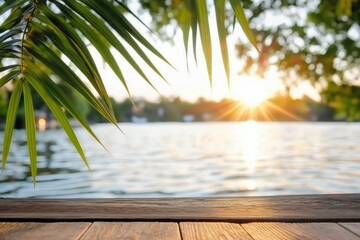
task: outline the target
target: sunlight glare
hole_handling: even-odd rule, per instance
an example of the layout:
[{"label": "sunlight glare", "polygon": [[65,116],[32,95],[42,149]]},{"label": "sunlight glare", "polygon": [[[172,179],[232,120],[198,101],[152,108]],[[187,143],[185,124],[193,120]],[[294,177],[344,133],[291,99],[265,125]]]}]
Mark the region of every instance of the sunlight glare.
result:
[{"label": "sunlight glare", "polygon": [[[250,178],[252,174],[254,174],[256,168],[258,157],[258,138],[257,127],[258,127],[256,122],[252,120],[250,120],[243,123],[242,145],[243,153],[243,158],[245,162],[246,169],[246,173]],[[248,190],[254,190],[257,186],[257,182],[254,180],[244,180],[244,182],[243,183]]]},{"label": "sunlight glare", "polygon": [[237,100],[242,104],[249,108],[255,108],[257,107],[269,97],[274,92],[269,92],[265,87],[263,82],[259,79],[255,78],[246,78],[248,79],[243,79],[235,81],[231,83],[230,92],[232,98]]},{"label": "sunlight glare", "polygon": [[257,185],[257,182],[254,180],[246,180],[245,179],[244,184],[247,189],[248,190],[252,191],[256,189]]},{"label": "sunlight glare", "polygon": [[243,128],[242,143],[243,153],[243,157],[245,161],[247,170],[249,174],[255,173],[254,172],[256,166],[256,162],[258,158],[257,134],[257,124],[254,120],[250,120],[245,122]]}]

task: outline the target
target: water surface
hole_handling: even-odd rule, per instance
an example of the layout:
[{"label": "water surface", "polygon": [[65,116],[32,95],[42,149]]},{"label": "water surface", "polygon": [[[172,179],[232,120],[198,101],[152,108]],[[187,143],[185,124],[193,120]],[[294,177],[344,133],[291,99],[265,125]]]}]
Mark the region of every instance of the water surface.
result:
[{"label": "water surface", "polygon": [[[169,123],[119,124],[125,135],[109,124],[97,124],[92,127],[112,155],[111,156],[81,128],[75,130],[87,156],[92,171],[89,172],[74,148],[62,130],[48,130],[44,132],[38,132],[38,175],[35,189],[30,174],[25,132],[21,130],[15,130],[9,159],[6,168],[0,177],[0,197],[74,198],[139,197],[197,197],[301,194],[328,193],[347,193],[360,192],[360,123],[260,123],[251,121],[234,123]],[[0,145],[2,145],[3,133],[0,131]]]}]

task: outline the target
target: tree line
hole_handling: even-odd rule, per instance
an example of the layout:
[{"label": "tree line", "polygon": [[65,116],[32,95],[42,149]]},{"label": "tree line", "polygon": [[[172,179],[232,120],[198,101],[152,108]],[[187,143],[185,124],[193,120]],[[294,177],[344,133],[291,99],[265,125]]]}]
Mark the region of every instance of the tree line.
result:
[{"label": "tree line", "polygon": [[[347,118],[348,114],[345,109],[336,109],[338,103],[329,104],[324,101],[317,102],[306,96],[300,99],[292,99],[290,94],[278,93],[256,107],[251,108],[234,99],[225,98],[219,101],[208,100],[200,97],[197,101],[191,102],[184,100],[179,97],[167,98],[162,97],[155,101],[150,101],[143,99],[127,99],[120,101],[116,101],[113,97],[111,100],[116,120],[119,122],[133,122],[141,119],[147,122],[173,122],[194,121],[198,122],[205,121],[244,121],[248,120],[265,121],[358,121],[360,118]],[[86,118],[91,124],[107,122],[105,118],[100,115],[84,100],[75,94],[71,94],[70,98],[76,105],[78,109]],[[34,100],[34,107],[36,111],[46,115],[47,119],[53,119],[52,114],[43,102],[35,97]],[[2,93],[0,96],[1,111],[0,112],[0,126],[5,122],[6,114],[6,94]],[[25,110],[20,107],[15,128],[23,128]],[[342,98],[337,101],[343,102]],[[347,98],[343,94],[343,98]]]}]

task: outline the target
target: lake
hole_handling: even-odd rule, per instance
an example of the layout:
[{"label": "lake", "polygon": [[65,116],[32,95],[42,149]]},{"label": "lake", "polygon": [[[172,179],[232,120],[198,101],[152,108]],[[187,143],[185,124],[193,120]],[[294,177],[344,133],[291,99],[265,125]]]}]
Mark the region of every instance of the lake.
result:
[{"label": "lake", "polygon": [[[328,193],[349,193],[360,192],[360,123],[346,123],[260,122],[248,121],[244,122],[187,123],[149,123],[139,124],[123,123],[119,125],[124,134],[111,124],[95,124],[93,129],[111,154],[111,156],[81,128],[77,128],[76,132],[87,156],[91,168],[89,172],[64,132],[60,130],[49,130],[37,133],[38,141],[38,175],[35,189],[30,175],[25,130],[15,130],[10,155],[6,168],[0,177],[0,197],[73,198],[172,197],[202,197],[272,195]],[[3,132],[0,132],[0,144],[2,149]]]}]

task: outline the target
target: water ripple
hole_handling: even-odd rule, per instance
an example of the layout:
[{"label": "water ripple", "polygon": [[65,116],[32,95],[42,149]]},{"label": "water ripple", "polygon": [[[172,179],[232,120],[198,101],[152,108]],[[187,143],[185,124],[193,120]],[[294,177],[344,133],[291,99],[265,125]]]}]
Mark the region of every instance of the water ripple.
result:
[{"label": "water ripple", "polygon": [[[89,172],[64,132],[60,130],[51,130],[38,133],[38,175],[35,189],[30,174],[25,132],[19,129],[14,132],[13,143],[6,169],[0,177],[0,197],[53,198],[57,197],[70,198],[125,197],[175,197],[238,196],[359,192],[360,180],[360,147],[359,143],[360,123],[266,123],[242,122],[240,123],[167,123],[141,124],[119,124],[126,136],[109,124],[97,124],[92,127],[112,155],[112,157],[82,129],[75,129],[93,171]],[[0,143],[2,146],[3,132],[0,132]]]}]

